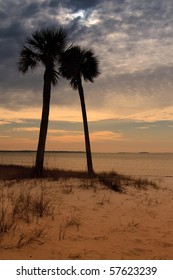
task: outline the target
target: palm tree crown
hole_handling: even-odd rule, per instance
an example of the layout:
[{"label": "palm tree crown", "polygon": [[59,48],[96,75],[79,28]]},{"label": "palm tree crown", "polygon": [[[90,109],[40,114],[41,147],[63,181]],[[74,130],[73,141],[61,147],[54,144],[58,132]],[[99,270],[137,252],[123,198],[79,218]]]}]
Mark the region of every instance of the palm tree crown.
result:
[{"label": "palm tree crown", "polygon": [[34,32],[31,36],[26,38],[26,44],[23,48],[20,53],[20,59],[18,63],[18,70],[24,74],[30,69],[33,70],[41,63],[47,70],[49,78],[54,86],[57,82],[59,77],[58,73],[55,68],[56,64],[59,60],[60,56],[65,49],[67,44],[66,33],[62,27],[58,28],[50,28],[38,30]]},{"label": "palm tree crown", "polygon": [[61,64],[60,69],[61,75],[65,78],[69,80],[71,80],[70,83],[72,87],[75,91],[78,87],[78,79],[83,77],[84,80],[87,81],[93,82],[96,77],[100,74],[98,67],[99,62],[92,49],[88,49],[82,48],[79,46],[72,46],[64,52],[61,58],[60,63]]}]

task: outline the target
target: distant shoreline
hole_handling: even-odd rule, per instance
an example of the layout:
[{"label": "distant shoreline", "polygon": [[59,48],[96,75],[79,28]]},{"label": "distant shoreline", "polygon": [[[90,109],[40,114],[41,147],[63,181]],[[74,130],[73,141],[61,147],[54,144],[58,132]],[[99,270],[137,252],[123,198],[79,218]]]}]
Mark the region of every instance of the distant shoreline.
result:
[{"label": "distant shoreline", "polygon": [[[24,152],[29,153],[36,153],[36,151],[34,150],[0,150],[0,152],[11,153],[17,153],[21,152],[26,153]],[[83,151],[45,151],[45,153],[86,153]]]},{"label": "distant shoreline", "polygon": [[[173,154],[173,152],[92,152],[92,154],[145,154],[143,155],[152,154]],[[0,153],[36,153],[36,150],[0,150]],[[79,154],[84,154],[87,152],[83,151],[55,151],[49,150],[51,151],[45,151],[45,153],[57,153],[61,154],[62,153],[67,153],[72,154],[70,153]]]}]

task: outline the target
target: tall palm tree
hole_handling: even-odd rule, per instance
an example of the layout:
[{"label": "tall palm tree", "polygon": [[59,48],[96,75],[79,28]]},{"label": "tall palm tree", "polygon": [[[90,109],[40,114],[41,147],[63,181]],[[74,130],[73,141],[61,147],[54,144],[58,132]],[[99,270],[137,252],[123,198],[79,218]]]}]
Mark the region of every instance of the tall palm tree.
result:
[{"label": "tall palm tree", "polygon": [[82,112],[84,129],[85,139],[86,152],[87,162],[87,166],[89,175],[93,175],[94,173],[92,161],[91,149],[90,144],[89,134],[87,118],[84,94],[82,83],[82,77],[86,81],[93,82],[96,77],[100,74],[98,68],[99,63],[96,56],[94,54],[93,50],[89,49],[82,48],[79,46],[72,46],[64,52],[60,60],[60,72],[63,77],[70,81],[71,86],[74,90],[78,90],[80,99]]},{"label": "tall palm tree", "polygon": [[49,115],[50,102],[51,92],[51,85],[55,86],[59,79],[59,75],[56,69],[56,65],[59,61],[61,55],[65,50],[67,43],[67,35],[64,29],[61,26],[57,28],[48,28],[35,31],[31,36],[26,38],[26,45],[24,45],[20,53],[20,58],[18,64],[18,70],[24,74],[30,69],[33,70],[41,64],[44,68],[44,74],[43,97],[42,115],[41,120],[39,138],[36,157],[35,168],[36,174],[42,177],[44,160],[44,155],[48,125]]}]

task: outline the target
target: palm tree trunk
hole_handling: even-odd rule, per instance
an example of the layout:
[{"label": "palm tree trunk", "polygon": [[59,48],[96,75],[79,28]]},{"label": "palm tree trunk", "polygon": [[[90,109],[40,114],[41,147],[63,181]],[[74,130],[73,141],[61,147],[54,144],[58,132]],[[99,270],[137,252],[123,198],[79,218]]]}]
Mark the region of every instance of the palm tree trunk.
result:
[{"label": "palm tree trunk", "polygon": [[78,89],[80,98],[82,113],[83,118],[83,122],[85,138],[86,153],[87,161],[88,174],[90,175],[94,175],[94,173],[92,161],[91,149],[90,145],[89,132],[87,118],[85,102],[84,98],[84,94],[82,84],[81,78],[79,78],[78,81]]},{"label": "palm tree trunk", "polygon": [[50,79],[46,77],[47,71],[45,71],[44,77],[43,96],[42,119],[41,117],[40,129],[38,145],[37,150],[35,167],[35,171],[37,176],[42,176],[43,174],[44,155],[45,149],[47,132],[48,128],[49,113],[50,105],[51,86],[51,82]]}]

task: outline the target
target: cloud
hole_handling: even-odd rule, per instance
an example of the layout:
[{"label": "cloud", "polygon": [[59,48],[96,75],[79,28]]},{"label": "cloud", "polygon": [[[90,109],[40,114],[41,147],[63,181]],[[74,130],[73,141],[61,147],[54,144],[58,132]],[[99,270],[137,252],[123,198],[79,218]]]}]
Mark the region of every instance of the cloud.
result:
[{"label": "cloud", "polygon": [[[149,119],[148,121],[136,119],[109,119],[105,120],[100,120],[89,122],[90,138],[93,151],[101,152],[132,151],[139,151],[144,149],[150,151],[172,151],[172,145],[173,129],[172,131],[173,121],[167,120],[158,121]],[[36,149],[38,140],[39,124],[38,119],[22,119],[18,122],[7,122],[2,124],[0,128],[1,132],[1,149]],[[85,150],[85,144],[83,126],[82,122],[60,121],[50,120],[47,138],[47,150]],[[158,145],[154,145],[155,142]]]},{"label": "cloud", "polygon": [[[97,0],[86,0],[82,1],[78,0],[67,0],[63,1],[61,0],[60,2],[62,6],[70,8],[74,12],[81,10],[86,10],[94,8],[101,2],[103,1]],[[50,4],[55,2],[55,0],[52,0],[50,3]]]},{"label": "cloud", "polygon": [[11,138],[7,135],[2,135],[4,136],[0,136],[0,139],[7,139]]},{"label": "cloud", "polygon": [[[145,127],[145,122],[173,121],[173,101],[172,97],[173,87],[172,75],[173,71],[173,23],[172,19],[173,9],[173,0],[155,0],[151,1],[141,0],[94,0],[90,1],[68,0],[63,1],[47,0],[30,0],[26,1],[18,0],[0,0],[0,58],[1,62],[0,69],[0,108],[2,119],[0,123],[1,127],[7,125],[18,129],[17,120],[23,119],[36,120],[38,129],[41,114],[43,78],[44,68],[40,68],[36,71],[23,75],[17,71],[17,62],[19,58],[19,53],[26,37],[39,27],[56,26],[61,23],[68,30],[70,41],[93,49],[100,62],[100,69],[101,75],[92,83],[84,83],[84,88],[88,117],[90,124],[96,122],[97,129],[107,131],[108,127],[103,128],[99,125],[104,125],[103,121],[99,124],[98,120],[111,119],[117,124],[118,119],[124,120],[128,123],[142,122],[141,127]],[[77,121],[82,128],[80,103],[78,93],[72,90],[64,79],[52,90],[50,121],[62,121],[66,125],[68,121],[73,121],[73,128],[76,132]],[[125,127],[122,121],[118,126],[120,130]]]},{"label": "cloud", "polygon": [[147,126],[142,126],[137,128],[138,129],[143,129],[141,130],[145,129],[149,129],[151,127]]},{"label": "cloud", "polygon": [[95,131],[97,132],[92,132],[90,135],[92,143],[93,142],[98,142],[107,141],[105,142],[121,140],[122,142],[123,138],[123,133],[121,132],[104,131]]},{"label": "cloud", "polygon": [[137,120],[143,122],[141,121],[148,122],[165,121],[173,121],[173,106],[168,106],[168,107],[161,109],[152,109],[148,111],[144,111],[144,112],[132,115],[131,114],[131,119]]},{"label": "cloud", "polygon": [[0,125],[4,125],[9,123],[9,122],[4,120],[0,120]]},{"label": "cloud", "polygon": [[[48,136],[48,141],[51,142],[51,141],[56,142],[54,141],[65,143],[84,143],[84,136],[83,132],[76,131],[71,131],[61,132],[57,131],[52,134],[59,134],[57,135],[52,135],[51,129],[49,132],[50,132]],[[123,139],[123,134],[110,131],[98,131],[96,132],[91,132],[90,135],[90,139],[92,143],[99,143],[107,141],[110,142],[120,140],[122,141]]]},{"label": "cloud", "polygon": [[37,127],[20,127],[12,129],[15,131],[24,132],[22,131],[27,132],[36,132],[34,131],[38,132],[39,130],[39,128]]}]

